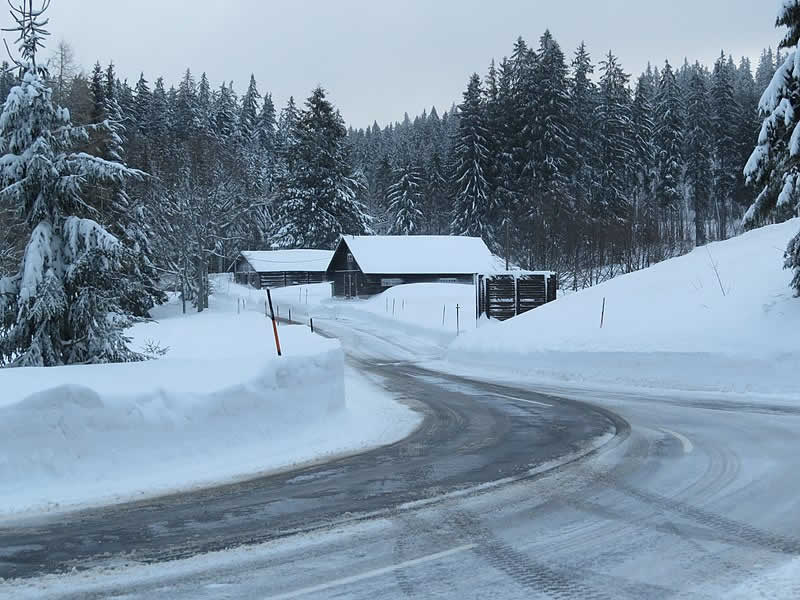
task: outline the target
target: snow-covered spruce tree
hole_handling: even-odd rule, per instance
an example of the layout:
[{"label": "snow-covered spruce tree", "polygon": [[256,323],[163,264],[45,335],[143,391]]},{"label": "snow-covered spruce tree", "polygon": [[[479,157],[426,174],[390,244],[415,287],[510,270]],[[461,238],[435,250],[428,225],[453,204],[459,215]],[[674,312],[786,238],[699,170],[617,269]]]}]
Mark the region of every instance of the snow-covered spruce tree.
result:
[{"label": "snow-covered spruce tree", "polygon": [[[289,248],[332,248],[342,234],[362,234],[368,231],[368,218],[357,198],[358,181],[354,178],[345,143],[346,131],[341,115],[326,98],[324,90],[318,86],[306,102],[306,107],[286,134],[285,164],[279,175],[277,195],[278,230],[274,238],[274,246]],[[286,118],[291,121],[292,117],[287,113]]]},{"label": "snow-covered spruce tree", "polygon": [[[140,195],[129,196],[126,179],[122,178],[110,185],[105,186],[99,191],[105,200],[100,222],[121,242],[120,267],[116,273],[115,289],[119,290],[119,302],[123,309],[137,317],[148,318],[150,309],[166,300],[166,296],[158,285],[158,273],[154,264],[151,240],[154,234],[147,208]],[[125,163],[126,126],[115,88],[116,79],[112,63],[105,72],[105,109],[106,119],[102,125],[105,133],[102,158],[119,163]]]},{"label": "snow-covered spruce tree", "polygon": [[691,205],[695,213],[695,246],[705,245],[707,239],[705,226],[710,205],[712,172],[711,155],[711,117],[707,90],[699,62],[690,80],[687,102],[687,124],[686,177],[689,188]]},{"label": "snow-covered spruce tree", "polygon": [[712,77],[711,100],[711,130],[713,165],[713,199],[717,220],[717,239],[726,239],[728,234],[729,211],[733,204],[737,184],[738,160],[736,133],[736,127],[743,117],[738,103],[734,95],[734,66],[722,52],[715,64]]},{"label": "snow-covered spruce tree", "polygon": [[634,155],[633,172],[634,181],[632,193],[636,209],[634,229],[634,245],[638,247],[643,254],[640,266],[649,264],[649,249],[657,239],[658,229],[657,215],[658,211],[654,200],[653,187],[655,179],[655,157],[653,107],[654,87],[652,83],[652,71],[648,64],[648,71],[638,78],[632,106],[633,148]]},{"label": "snow-covered spruce tree", "polygon": [[[759,108],[765,114],[757,144],[743,170],[748,182],[757,186],[759,193],[743,218],[744,227],[754,227],[771,220],[780,221],[800,214],[800,53],[797,48],[800,37],[800,0],[784,0],[775,25],[789,27],[779,47],[789,50],[784,62],[779,66],[760,99]],[[785,254],[785,267],[793,270],[792,286],[800,296],[800,231],[788,244]]]},{"label": "snow-covered spruce tree", "polygon": [[496,247],[496,236],[491,227],[493,211],[493,206],[487,174],[490,170],[490,159],[487,144],[487,134],[480,78],[476,72],[471,77],[460,107],[459,131],[455,151],[456,164],[454,176],[456,192],[454,212],[451,230],[452,234],[481,237],[491,247]]},{"label": "snow-covered spruce tree", "polygon": [[656,189],[656,196],[661,209],[668,215],[677,215],[681,205],[682,193],[680,185],[682,172],[683,117],[684,113],[681,92],[671,65],[667,62],[662,70],[655,101],[655,137],[657,152],[657,161],[658,177]]},{"label": "snow-covered spruce tree", "polygon": [[30,234],[19,271],[14,275],[0,279],[0,364],[15,366],[39,366],[136,360],[142,357],[130,349],[123,331],[132,320],[118,304],[118,291],[114,289],[115,271],[120,267],[120,242],[91,217],[97,212],[83,200],[83,188],[96,183],[109,183],[140,175],[121,163],[105,160],[76,150],[89,142],[88,128],[71,125],[68,111],[52,104],[50,89],[45,85],[46,69],[37,62],[37,52],[45,35],[43,10],[34,10],[27,1],[11,9],[19,35],[21,83],[12,89],[0,115],[0,204],[13,205]]},{"label": "snow-covered spruce tree", "polygon": [[391,226],[389,233],[395,235],[408,235],[419,233],[423,216],[421,208],[423,199],[422,186],[422,179],[419,169],[409,161],[395,169],[395,182],[388,188],[387,199],[389,203],[389,209]]},{"label": "snow-covered spruce tree", "polygon": [[630,91],[628,85],[629,76],[625,73],[614,55],[610,52],[600,64],[599,98],[596,123],[597,131],[598,172],[596,178],[597,188],[594,194],[597,200],[600,219],[611,227],[627,229],[632,221],[632,205],[630,197],[630,187],[634,153],[632,143],[632,120]]}]

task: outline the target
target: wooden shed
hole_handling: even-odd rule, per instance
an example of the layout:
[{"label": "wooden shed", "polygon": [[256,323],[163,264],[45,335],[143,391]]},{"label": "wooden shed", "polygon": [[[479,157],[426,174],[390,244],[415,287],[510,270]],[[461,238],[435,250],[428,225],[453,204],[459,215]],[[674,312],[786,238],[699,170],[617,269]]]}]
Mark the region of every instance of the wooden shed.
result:
[{"label": "wooden shed", "polygon": [[505,320],[557,299],[558,279],[556,273],[551,271],[506,271],[484,274],[477,274],[476,279],[476,303],[477,319],[483,315],[498,320]]},{"label": "wooden shed", "polygon": [[482,240],[476,237],[456,236],[352,236],[348,235],[341,237],[328,268],[328,279],[333,282],[333,295],[337,297],[366,297],[380,293],[393,286],[406,283],[439,282],[473,284],[474,274],[495,270],[496,260]]},{"label": "wooden shed", "polygon": [[333,255],[333,251],[308,249],[294,249],[292,250],[257,251],[242,251],[233,263],[234,280],[238,283],[260,288],[272,288],[303,284],[323,282],[327,280],[327,269]]}]

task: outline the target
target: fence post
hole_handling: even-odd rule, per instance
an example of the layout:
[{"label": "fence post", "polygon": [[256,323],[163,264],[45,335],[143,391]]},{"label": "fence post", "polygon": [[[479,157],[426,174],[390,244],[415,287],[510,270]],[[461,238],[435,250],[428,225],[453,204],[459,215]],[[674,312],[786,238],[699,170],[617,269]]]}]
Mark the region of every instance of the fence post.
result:
[{"label": "fence post", "polygon": [[271,318],[272,324],[277,353],[279,357],[282,355],[280,345],[275,314],[272,308],[272,303],[271,296],[269,288],[267,288],[267,299],[265,302],[265,309],[268,302]]},{"label": "fence post", "polygon": [[446,305],[443,305],[442,318],[442,327],[446,326],[445,325],[445,319],[446,309]]},{"label": "fence post", "polygon": [[312,333],[314,333],[313,317],[310,317],[310,328]]},{"label": "fence post", "polygon": [[603,297],[602,304],[601,315],[600,328],[603,328],[604,320],[604,313],[606,297]]},{"label": "fence post", "polygon": [[292,319],[291,314],[291,306],[288,310],[288,320],[291,324]]},{"label": "fence post", "polygon": [[459,335],[460,331],[459,332],[460,327],[459,326],[459,312],[460,308],[459,304],[456,304],[456,318],[457,332],[457,336]]},{"label": "fence post", "polygon": [[396,299],[393,298],[392,301],[392,316],[396,315],[395,314],[395,309]]}]

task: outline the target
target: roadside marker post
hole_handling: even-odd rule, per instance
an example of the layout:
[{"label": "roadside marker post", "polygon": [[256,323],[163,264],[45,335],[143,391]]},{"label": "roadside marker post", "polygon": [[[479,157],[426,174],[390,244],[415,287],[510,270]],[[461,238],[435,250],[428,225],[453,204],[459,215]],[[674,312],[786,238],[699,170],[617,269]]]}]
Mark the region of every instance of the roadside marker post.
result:
[{"label": "roadside marker post", "polygon": [[309,320],[311,332],[314,333],[313,317],[310,317],[310,320]]},{"label": "roadside marker post", "polygon": [[265,302],[265,308],[268,303],[272,324],[277,353],[279,357],[282,355],[279,339],[277,328],[277,323],[274,312],[269,287],[266,291],[267,296],[267,300]]},{"label": "roadside marker post", "polygon": [[443,305],[442,318],[442,327],[446,326],[445,325],[446,306],[447,305]]},{"label": "roadside marker post", "polygon": [[603,328],[604,320],[604,313],[606,297],[603,297],[602,304],[601,315],[600,326],[601,330]]},{"label": "roadside marker post", "polygon": [[459,314],[460,308],[459,304],[456,304],[456,319],[457,333],[457,337],[460,333],[459,320]]}]

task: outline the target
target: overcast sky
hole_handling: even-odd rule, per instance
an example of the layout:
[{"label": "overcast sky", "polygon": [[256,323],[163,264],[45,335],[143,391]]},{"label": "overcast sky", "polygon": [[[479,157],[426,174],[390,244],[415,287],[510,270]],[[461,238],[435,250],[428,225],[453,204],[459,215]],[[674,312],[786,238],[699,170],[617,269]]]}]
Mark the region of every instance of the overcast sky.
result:
[{"label": "overcast sky", "polygon": [[52,0],[50,16],[51,45],[63,38],[71,44],[83,66],[114,61],[121,77],[135,83],[141,70],[151,83],[160,74],[169,83],[176,83],[187,66],[198,76],[204,70],[214,85],[226,78],[241,91],[254,72],[261,92],[271,91],[279,109],[291,94],[304,100],[313,86],[321,83],[348,123],[356,126],[400,120],[406,110],[412,116],[434,104],[441,112],[459,99],[472,71],[484,74],[491,58],[499,59],[510,53],[513,42],[520,34],[534,47],[545,27],[550,29],[570,60],[579,41],[585,40],[595,62],[610,49],[619,56],[626,71],[638,74],[649,61],[661,64],[666,57],[673,63],[698,59],[710,65],[720,50],[756,57],[766,45],[775,46],[781,35],[774,27],[777,0],[461,0]]}]

